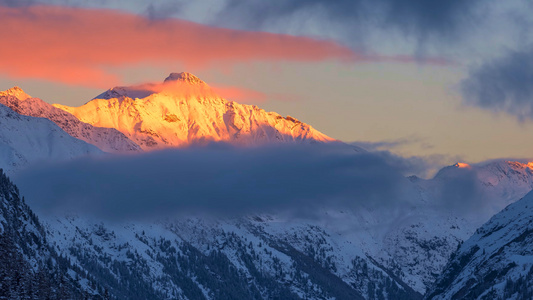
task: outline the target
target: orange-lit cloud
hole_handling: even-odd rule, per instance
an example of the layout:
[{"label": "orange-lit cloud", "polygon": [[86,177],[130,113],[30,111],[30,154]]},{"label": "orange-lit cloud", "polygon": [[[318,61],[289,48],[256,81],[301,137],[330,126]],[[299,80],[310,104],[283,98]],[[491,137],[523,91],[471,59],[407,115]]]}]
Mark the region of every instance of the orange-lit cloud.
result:
[{"label": "orange-lit cloud", "polygon": [[204,97],[221,97],[231,101],[235,101],[244,104],[259,104],[265,102],[270,98],[280,101],[299,101],[298,95],[292,95],[276,93],[271,93],[267,94],[256,90],[233,86],[210,86],[206,84],[193,85],[177,82],[166,82],[164,83],[149,83],[124,87],[119,87],[119,89],[123,89],[127,91],[127,96],[133,98],[143,98],[154,93],[163,93],[178,97],[187,97],[192,95]]},{"label": "orange-lit cloud", "polygon": [[169,63],[182,63],[187,68],[203,67],[213,62],[243,62],[257,60],[266,60],[319,61],[329,59],[364,60],[364,56],[359,56],[349,49],[330,41],[261,32],[250,32],[211,27],[178,19],[151,20],[144,17],[111,10],[42,6],[16,7],[0,7],[0,18],[2,25],[0,36],[3,45],[0,49],[0,71],[13,78],[36,78],[94,87],[102,87],[120,83],[119,78],[107,69],[114,67],[120,67],[143,62],[164,66]]},{"label": "orange-lit cloud", "polygon": [[251,104],[258,104],[266,101],[268,96],[264,93],[255,90],[238,87],[230,86],[217,86],[212,88],[214,92],[226,99],[240,103]]}]

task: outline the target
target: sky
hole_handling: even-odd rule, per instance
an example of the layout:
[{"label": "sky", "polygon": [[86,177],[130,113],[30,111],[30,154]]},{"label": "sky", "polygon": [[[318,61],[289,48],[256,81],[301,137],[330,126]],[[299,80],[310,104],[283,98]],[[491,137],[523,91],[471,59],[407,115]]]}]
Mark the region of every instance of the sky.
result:
[{"label": "sky", "polygon": [[108,1],[56,0],[26,1],[0,0],[0,17],[4,28],[0,33],[3,44],[0,50],[0,91],[19,85],[29,94],[51,103],[80,106],[110,87],[162,81],[170,72],[189,71],[220,90],[229,99],[295,117],[334,138],[373,149],[386,150],[405,157],[421,157],[438,161],[444,164],[462,161],[473,163],[496,158],[532,158],[533,140],[530,136],[533,131],[533,34],[533,2],[525,0],[496,1],[480,0],[465,1],[323,0],[264,1],[223,0],[183,1],[177,0],[145,1],[112,0]]}]

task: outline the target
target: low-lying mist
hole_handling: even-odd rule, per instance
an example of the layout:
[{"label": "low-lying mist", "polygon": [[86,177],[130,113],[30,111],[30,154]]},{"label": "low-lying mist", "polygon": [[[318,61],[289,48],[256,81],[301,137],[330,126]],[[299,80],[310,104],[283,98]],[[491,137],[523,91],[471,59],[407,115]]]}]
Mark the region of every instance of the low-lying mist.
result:
[{"label": "low-lying mist", "polygon": [[386,153],[357,153],[347,146],[314,145],[310,146],[272,146],[257,148],[238,148],[223,144],[213,144],[206,147],[195,147],[146,153],[132,156],[121,156],[89,157],[67,162],[34,166],[18,173],[15,180],[30,205],[40,211],[49,212],[78,211],[102,217],[119,218],[158,217],[193,213],[223,215],[236,215],[245,213],[284,212],[307,214],[320,207],[337,207],[354,208],[361,204],[373,206],[389,206],[404,200],[405,173],[411,171],[411,167],[402,160]]},{"label": "low-lying mist", "polygon": [[[212,144],[207,146],[168,150],[127,156],[111,155],[100,157],[88,157],[61,163],[35,165],[18,173],[13,179],[32,208],[44,213],[81,213],[112,220],[135,219],[147,219],[192,215],[236,216],[253,213],[284,213],[296,216],[311,217],[323,209],[355,210],[362,208],[376,210],[407,208],[420,198],[420,194],[406,176],[420,171],[423,166],[385,152],[358,152],[346,145],[283,145],[249,148],[235,147],[225,144]],[[475,176],[469,173],[456,178],[442,179],[432,198],[434,206],[438,209],[449,209],[460,211],[477,207],[482,199]]]}]

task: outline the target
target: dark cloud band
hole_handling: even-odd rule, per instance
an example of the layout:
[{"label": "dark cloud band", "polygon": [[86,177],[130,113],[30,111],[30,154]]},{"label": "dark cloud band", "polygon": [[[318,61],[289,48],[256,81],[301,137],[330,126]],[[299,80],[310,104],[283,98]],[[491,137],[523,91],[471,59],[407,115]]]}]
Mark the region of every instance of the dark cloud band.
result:
[{"label": "dark cloud band", "polygon": [[528,51],[514,51],[509,53],[504,57],[488,62],[470,72],[469,77],[461,82],[461,90],[467,103],[495,111],[504,111],[514,115],[522,119],[533,119],[533,48]]},{"label": "dark cloud band", "polygon": [[284,211],[297,214],[313,211],[320,207],[334,207],[353,208],[363,203],[380,206],[390,206],[401,203],[407,181],[403,173],[409,171],[410,166],[398,158],[384,153],[356,153],[348,146],[290,146],[249,149],[234,148],[224,145],[213,145],[209,147],[166,151],[126,157],[109,157],[102,159],[84,159],[53,166],[48,165],[30,169],[18,175],[16,181],[31,204],[40,210],[57,211],[81,211],[104,217],[117,218],[157,217],[188,213],[203,213],[219,215],[238,215],[243,213]]}]

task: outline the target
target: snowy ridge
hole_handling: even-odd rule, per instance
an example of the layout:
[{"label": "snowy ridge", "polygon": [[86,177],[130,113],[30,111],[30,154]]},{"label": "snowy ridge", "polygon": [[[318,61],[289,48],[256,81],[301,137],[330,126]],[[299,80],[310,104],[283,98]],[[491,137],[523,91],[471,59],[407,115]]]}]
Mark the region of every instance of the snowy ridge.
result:
[{"label": "snowy ridge", "polygon": [[[370,205],[347,211],[323,209],[321,218],[300,219],[281,215],[266,215],[218,219],[186,217],[148,222],[100,221],[84,215],[54,216],[40,215],[48,234],[46,238],[53,251],[68,259],[73,274],[90,274],[91,280],[105,287],[115,297],[127,299],[269,299],[273,298],[292,299],[419,299],[428,291],[427,298],[445,299],[462,298],[530,298],[528,287],[533,285],[532,251],[528,249],[533,242],[532,194],[510,206],[476,231],[478,227],[507,205],[521,198],[533,188],[532,164],[508,161],[495,161],[481,165],[456,164],[442,169],[433,179],[425,180],[412,177],[403,183],[410,202],[404,207],[377,210]],[[0,99],[21,113],[42,116],[52,120],[71,132],[117,152],[128,151],[149,150],[214,141],[225,141],[242,145],[257,145],[274,142],[328,142],[334,140],[295,119],[266,112],[254,106],[242,105],[225,100],[214,94],[207,84],[190,73],[172,73],[163,84],[110,89],[79,108],[49,105],[17,88],[0,93]],[[95,147],[72,137],[47,119],[23,116],[0,104],[0,138],[1,168],[14,170],[34,161],[69,158],[101,152]],[[464,179],[474,178],[473,185],[483,196],[483,209],[471,214],[460,215],[446,209],[449,201],[441,191]]]},{"label": "snowy ridge", "polygon": [[515,161],[498,160],[478,165],[470,165],[462,163],[458,163],[452,166],[445,167],[438,172],[435,177],[436,179],[449,178],[455,176],[462,170],[470,170],[474,172],[481,183],[492,193],[496,193],[504,204],[498,210],[522,197],[531,190],[533,189],[533,174],[532,163],[523,163]]},{"label": "snowy ridge", "polygon": [[[321,299],[334,297],[338,299],[365,299],[383,297],[398,299],[419,299],[422,295],[415,292],[364,253],[350,237],[346,238],[334,231],[304,222],[298,224],[265,216],[229,220],[209,220],[197,218],[188,218],[150,223],[107,223],[76,217],[46,219],[49,239],[55,249],[81,269],[98,264],[109,273],[105,276],[118,281],[126,273],[143,279],[142,285],[149,286],[153,294],[161,294],[160,298],[195,299],[193,292],[201,292],[208,299],[219,299],[229,292],[217,285],[227,285],[229,280],[233,281],[232,298],[254,298],[271,299],[277,295],[284,299]],[[110,265],[120,266],[121,274],[116,272]],[[186,285],[187,278],[192,279],[193,287]],[[215,264],[222,264],[224,268],[216,269]]]},{"label": "snowy ridge", "polygon": [[[530,165],[518,162],[506,161],[495,161],[483,164],[471,166],[463,163],[445,167],[438,172],[434,178],[427,180],[416,178],[410,178],[418,190],[422,199],[406,216],[404,222],[393,227],[389,235],[385,237],[384,247],[394,263],[389,265],[403,272],[402,280],[421,293],[431,286],[446,264],[450,256],[464,240],[468,239],[475,231],[479,227],[507,205],[516,201],[533,189],[533,174]],[[477,195],[480,199],[475,213],[459,215],[447,206],[448,196],[442,193],[443,189],[457,189],[457,184],[470,178],[463,175],[472,176],[472,183],[478,191]]]},{"label": "snowy ridge", "polygon": [[486,185],[488,190],[499,195],[502,205],[502,206],[497,209],[500,210],[504,207],[522,197],[533,189],[533,167],[532,163],[524,163],[513,161],[496,161],[479,167],[477,174],[483,184]]},{"label": "snowy ridge", "polygon": [[[160,239],[178,249],[194,249],[207,258],[217,248],[235,268],[242,271],[249,282],[256,282],[259,291],[265,288],[260,286],[265,278],[277,285],[290,284],[292,293],[310,298],[318,298],[332,296],[324,285],[335,283],[353,287],[353,292],[367,299],[378,298],[380,294],[389,299],[405,297],[412,299],[420,298],[433,283],[445,266],[450,256],[464,240],[473,234],[480,219],[456,215],[452,212],[433,206],[432,191],[442,183],[442,177],[438,176],[431,180],[412,183],[406,179],[405,184],[410,187],[411,206],[390,211],[373,209],[364,206],[352,211],[325,210],[323,219],[298,219],[272,215],[253,216],[249,218],[208,220],[199,218],[181,218],[154,223],[136,224],[126,222],[113,224],[88,220],[82,216],[69,219],[46,219],[51,233],[50,237],[66,257],[77,255],[66,250],[78,247],[79,253],[93,253],[93,245],[89,242],[91,237],[101,240],[94,232],[99,231],[114,232],[114,235],[101,241],[103,254],[91,254],[93,259],[102,261],[109,257],[131,267],[134,274],[138,265],[147,265],[155,268],[149,273],[165,278],[170,278],[164,269],[164,264],[157,257],[171,258],[171,254],[159,250]],[[516,184],[520,185],[506,169],[482,166],[483,175],[499,177],[509,190]],[[161,289],[186,298],[184,291],[179,288],[179,284],[169,279]],[[329,279],[315,277],[304,261],[313,262]],[[196,280],[196,284],[213,299],[213,286],[208,283]],[[140,254],[135,259],[116,253],[113,249]],[[492,166],[499,164],[519,166],[508,162],[493,162]],[[266,277],[258,278],[255,268]],[[509,180],[503,180],[502,174],[509,176]],[[301,278],[309,278],[310,286]],[[155,286],[149,275],[146,280]],[[486,190],[495,187],[482,185]],[[83,230],[84,234],[79,234],[78,229]],[[121,240],[129,236],[129,241]],[[310,291],[305,285],[313,287]]]},{"label": "snowy ridge", "polygon": [[475,214],[470,221],[474,223],[475,228],[479,227],[495,214],[510,204],[521,198],[533,189],[533,170],[530,163],[524,163],[515,161],[499,160],[486,163],[482,163],[477,165],[457,164],[443,168],[430,180],[424,180],[417,178],[412,178],[412,181],[422,189],[429,202],[439,197],[436,193],[446,184],[450,189],[452,185],[460,184],[469,181],[475,185],[471,187],[478,190],[478,195],[482,195],[484,199],[480,199],[479,209]]},{"label": "snowy ridge", "polygon": [[[382,297],[386,299],[420,299],[445,267],[450,256],[475,230],[480,219],[471,219],[467,216],[461,217],[433,205],[431,190],[443,182],[441,175],[422,184],[405,180],[411,200],[411,206],[388,210],[376,210],[363,205],[357,209],[346,211],[324,210],[321,218],[302,219],[277,215],[262,215],[239,218],[208,218],[180,217],[165,220],[139,222],[119,221],[109,222],[95,220],[87,216],[41,216],[49,232],[48,238],[54,249],[83,271],[98,266],[100,279],[109,282],[110,291],[117,294],[123,293],[121,281],[127,280],[139,288],[135,293],[144,293],[158,299],[195,299],[199,293],[209,300],[227,297],[226,291],[220,285],[220,278],[230,278],[234,284],[232,297],[256,298],[271,298],[282,295],[284,299],[299,298],[376,299]],[[501,179],[509,189],[520,181],[503,180],[501,168],[481,168]],[[510,179],[513,173],[505,171]],[[482,185],[486,190],[493,187]]]},{"label": "snowy ridge", "polygon": [[74,116],[67,112],[57,108],[37,98],[33,98],[17,87],[16,87],[0,93],[0,103],[5,105],[20,114],[35,117],[40,117],[49,119],[63,129],[71,136],[92,144],[106,152],[115,153],[121,153],[141,151],[140,147],[129,139],[123,134],[115,129],[111,128],[104,128],[96,127],[80,121]]},{"label": "snowy ridge", "polygon": [[0,166],[5,172],[9,173],[21,168],[30,163],[42,161],[53,161],[66,160],[85,155],[103,153],[98,148],[85,142],[72,137],[51,121],[46,119],[20,115],[4,105],[0,104]]},{"label": "snowy ridge", "polygon": [[26,100],[27,99],[32,97],[30,96],[23,91],[20,87],[16,86],[12,88],[5,91],[0,91],[0,97],[7,97],[11,96],[22,101]]},{"label": "snowy ridge", "polygon": [[223,141],[243,145],[259,145],[267,143],[290,142],[331,142],[335,140],[290,116],[283,117],[276,113],[264,111],[256,106],[240,104],[220,98],[207,84],[190,73],[171,73],[162,84],[152,84],[130,87],[117,87],[107,91],[81,107],[71,107],[55,104],[54,106],[71,113],[83,122],[100,127],[115,128],[146,150],[184,146],[196,143],[203,143],[213,141]]},{"label": "snowy ridge", "polygon": [[522,199],[510,205],[477,230],[475,234],[460,247],[451,259],[443,273],[429,294],[427,299],[459,299],[463,298],[474,299],[530,299],[533,295],[533,250],[531,246],[533,242],[533,192],[531,192]]}]

